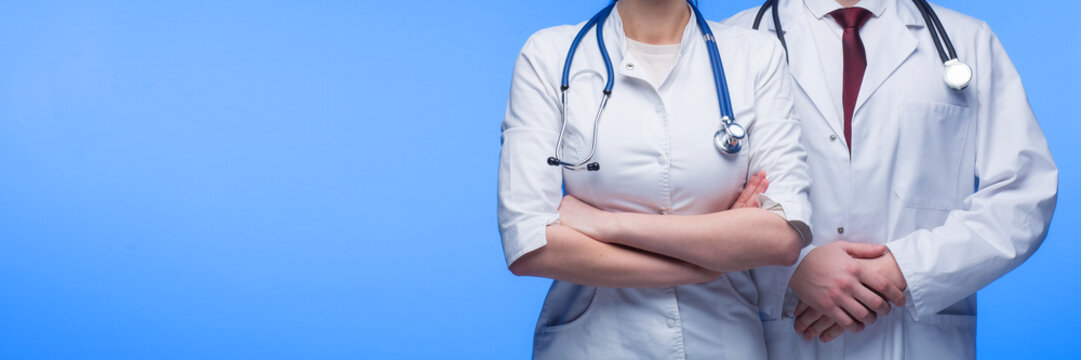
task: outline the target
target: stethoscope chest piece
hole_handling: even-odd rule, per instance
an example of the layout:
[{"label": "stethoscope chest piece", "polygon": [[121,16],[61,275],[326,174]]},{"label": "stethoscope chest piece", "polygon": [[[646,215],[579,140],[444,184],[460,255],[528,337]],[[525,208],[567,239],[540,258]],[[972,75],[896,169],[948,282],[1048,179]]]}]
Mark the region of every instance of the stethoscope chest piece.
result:
[{"label": "stethoscope chest piece", "polygon": [[724,154],[733,155],[739,153],[742,148],[742,141],[746,136],[746,131],[740,124],[736,123],[726,117],[722,119],[722,128],[715,133],[714,142],[715,147]]},{"label": "stethoscope chest piece", "polygon": [[964,90],[970,83],[973,76],[973,72],[970,66],[956,59],[951,59],[945,63],[944,80],[948,86],[956,90]]}]

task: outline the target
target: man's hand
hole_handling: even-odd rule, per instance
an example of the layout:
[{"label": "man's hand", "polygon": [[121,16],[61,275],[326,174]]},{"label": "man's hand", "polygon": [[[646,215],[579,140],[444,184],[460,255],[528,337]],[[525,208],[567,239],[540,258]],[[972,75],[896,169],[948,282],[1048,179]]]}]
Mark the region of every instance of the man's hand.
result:
[{"label": "man's hand", "polygon": [[[811,340],[817,338],[823,342],[829,342],[844,333],[845,329],[835,321],[829,317],[822,314],[802,301],[800,301],[797,306],[795,313],[796,319],[795,323],[796,331],[800,333],[803,338],[807,340]],[[858,323],[858,331],[862,331],[866,326],[862,323]]]},{"label": "man's hand", "polygon": [[905,301],[902,290],[886,277],[865,269],[859,259],[879,257],[887,251],[885,245],[862,244],[839,241],[812,250],[800,264],[789,283],[795,294],[815,312],[805,312],[795,320],[796,331],[804,333],[811,329],[816,336],[833,325],[826,323],[818,324],[816,313],[827,316],[838,323],[845,330],[856,332],[861,331],[864,326],[873,323],[878,315],[884,315],[890,310],[888,301],[902,307]]},{"label": "man's hand", "polygon": [[887,251],[884,255],[873,258],[863,258],[855,260],[865,269],[882,276],[889,280],[902,291],[907,290],[907,283],[892,252]]},{"label": "man's hand", "polygon": [[[810,340],[816,338],[823,342],[830,342],[842,334],[845,329],[828,317],[811,308],[805,302],[800,301],[795,313],[797,320],[796,330],[802,334],[805,339]],[[891,252],[886,252],[883,256],[872,258],[855,259],[865,271],[875,273],[887,278],[903,292],[907,287],[907,283],[897,264]]]}]

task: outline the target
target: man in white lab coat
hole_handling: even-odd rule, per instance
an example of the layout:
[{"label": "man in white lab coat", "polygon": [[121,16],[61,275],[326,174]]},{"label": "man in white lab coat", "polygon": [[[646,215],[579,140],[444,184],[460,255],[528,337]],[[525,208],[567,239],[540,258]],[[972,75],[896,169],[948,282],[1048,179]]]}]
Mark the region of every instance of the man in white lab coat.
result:
[{"label": "man in white lab coat", "polygon": [[[795,104],[803,129],[802,140],[808,151],[812,178],[813,245],[805,249],[789,282],[789,293],[780,316],[762,311],[770,358],[871,359],[959,359],[975,357],[976,291],[1020,265],[1037,249],[1047,233],[1057,198],[1057,170],[1042,132],[1029,105],[1019,76],[998,39],[985,22],[933,5],[961,61],[969,63],[973,72],[970,86],[956,91],[943,82],[944,66],[927,23],[916,4],[909,0],[780,0],[777,9],[797,90]],[[881,275],[905,289],[905,299],[884,299],[874,290],[881,285],[866,280],[870,273]],[[752,8],[725,21],[729,25],[751,28],[759,8]],[[775,35],[778,28],[768,10],[758,29]],[[852,243],[885,244],[884,254]]]}]

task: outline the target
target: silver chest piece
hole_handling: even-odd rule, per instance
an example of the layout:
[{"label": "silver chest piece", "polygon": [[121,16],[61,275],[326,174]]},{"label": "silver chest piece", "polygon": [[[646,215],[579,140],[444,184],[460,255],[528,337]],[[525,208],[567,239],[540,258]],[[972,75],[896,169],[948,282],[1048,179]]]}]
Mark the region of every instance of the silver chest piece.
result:
[{"label": "silver chest piece", "polygon": [[948,86],[956,90],[963,90],[970,84],[973,74],[971,67],[955,58],[945,62],[944,80]]},{"label": "silver chest piece", "polygon": [[736,154],[742,150],[742,141],[746,136],[746,130],[741,126],[726,117],[722,119],[722,128],[715,133],[714,144],[717,149],[723,153],[728,154]]}]

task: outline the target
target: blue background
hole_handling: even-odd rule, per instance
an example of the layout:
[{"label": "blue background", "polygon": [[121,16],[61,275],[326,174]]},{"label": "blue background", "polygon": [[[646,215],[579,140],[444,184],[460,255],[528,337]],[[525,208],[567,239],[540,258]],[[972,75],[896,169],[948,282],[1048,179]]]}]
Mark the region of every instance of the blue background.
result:
[{"label": "blue background", "polygon": [[[513,277],[505,268],[495,221],[495,187],[499,137],[513,62],[526,37],[540,28],[585,20],[604,1],[188,1],[6,1],[0,4],[0,359],[68,358],[436,358],[501,359],[528,358],[533,325],[549,281]],[[983,358],[1078,358],[1081,291],[1078,154],[1079,32],[1075,26],[1081,3],[1066,0],[1025,2],[942,0],[942,4],[987,20],[998,33],[1022,75],[1061,172],[1059,204],[1049,238],[1030,261],[981,292],[978,349]],[[719,20],[760,1],[702,1],[706,16]]]}]

